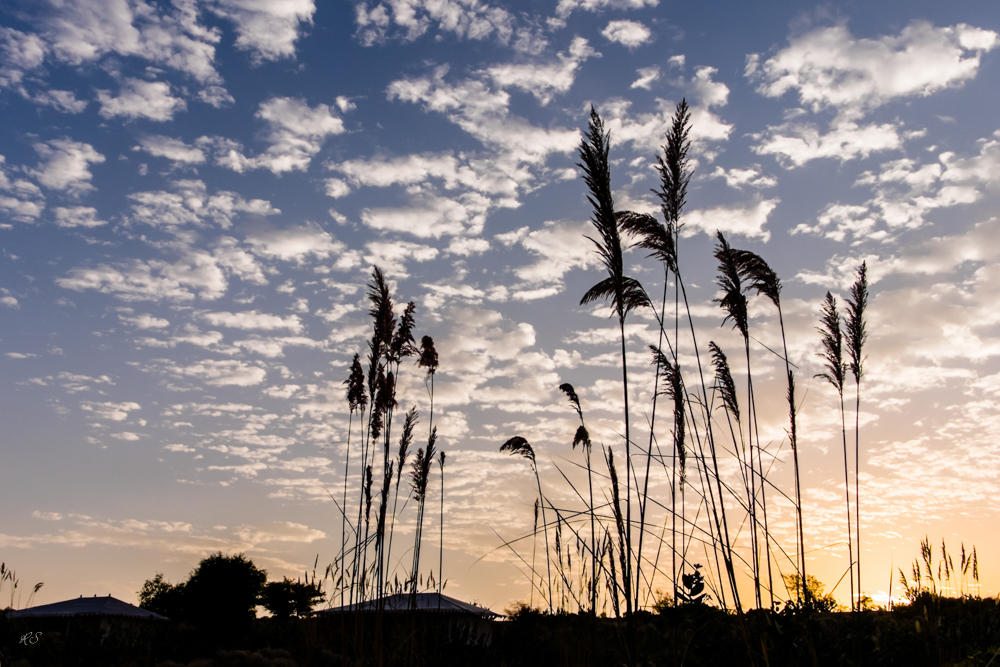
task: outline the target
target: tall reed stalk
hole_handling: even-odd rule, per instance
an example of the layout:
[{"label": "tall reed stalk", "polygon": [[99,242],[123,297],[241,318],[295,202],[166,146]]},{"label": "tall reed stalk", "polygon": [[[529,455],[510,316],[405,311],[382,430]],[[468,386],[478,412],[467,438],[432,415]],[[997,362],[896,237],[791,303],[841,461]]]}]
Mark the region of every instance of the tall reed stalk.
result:
[{"label": "tall reed stalk", "polygon": [[857,557],[857,576],[859,595],[863,595],[861,584],[860,500],[859,488],[860,452],[860,386],[864,371],[864,360],[863,349],[867,339],[867,326],[865,316],[868,299],[867,263],[863,261],[857,272],[857,277],[851,289],[851,297],[848,301],[846,328],[847,345],[850,358],[850,369],[855,380],[856,390],[855,421],[855,521]]},{"label": "tall reed stalk", "polygon": [[359,355],[355,354],[353,360],[349,377],[344,382],[347,387],[347,398],[349,409],[349,424],[345,462],[343,501],[341,508],[342,520],[341,574],[340,601],[342,607],[344,603],[344,587],[346,583],[346,577],[344,577],[344,559],[346,555],[346,530],[347,494],[349,471],[352,425],[354,412],[358,411],[363,414],[368,400],[364,392],[364,377]]},{"label": "tall reed stalk", "polygon": [[[632,310],[645,306],[652,307],[648,297],[638,281],[624,274],[623,249],[619,226],[619,216],[615,210],[611,188],[608,156],[610,148],[610,133],[605,132],[602,119],[592,107],[588,130],[578,152],[581,161],[578,165],[583,169],[585,182],[589,190],[588,200],[593,208],[592,222],[600,240],[590,237],[608,273],[608,277],[591,287],[581,299],[580,304],[584,305],[599,300],[610,299],[613,314],[617,315],[620,331],[623,382],[626,485],[626,518],[625,547],[628,557],[623,565],[623,580],[632,581],[631,508],[631,450],[626,343],[624,325],[627,314]],[[632,586],[626,586],[626,609],[630,619],[632,608]],[[642,563],[636,562],[636,579]]]},{"label": "tall reed stalk", "polygon": [[855,594],[855,563],[853,555],[853,545],[849,473],[849,460],[847,447],[845,409],[843,391],[847,367],[843,360],[843,337],[840,317],[835,297],[827,291],[820,319],[821,326],[817,328],[821,336],[823,351],[818,354],[823,360],[826,371],[815,376],[825,380],[837,390],[840,406],[842,429],[846,508],[847,512],[847,542],[849,559],[851,610],[855,610],[857,606]]},{"label": "tall reed stalk", "polygon": [[[438,589],[439,597],[442,592],[444,582],[443,573],[443,536],[444,514],[444,472],[446,457],[445,451],[439,452],[439,466],[441,477],[441,486],[439,536],[439,559],[438,582]],[[440,606],[440,596],[438,602]]]},{"label": "tall reed stalk", "polygon": [[545,512],[545,500],[541,488],[535,453],[528,441],[520,436],[514,436],[506,441],[500,448],[500,453],[508,453],[512,455],[520,455],[528,460],[535,476],[538,489],[538,501],[541,507],[542,515],[543,531],[545,539],[545,546],[547,581],[549,613],[552,614],[554,610],[553,603],[548,531],[548,524]]},{"label": "tall reed stalk", "polygon": [[568,383],[562,383],[559,388],[565,393],[580,419],[580,425],[576,431],[572,446],[575,450],[578,444],[584,449],[588,481],[588,512],[590,520],[590,527],[591,579],[589,589],[589,594],[591,605],[590,612],[592,616],[596,616],[597,598],[597,565],[595,517],[593,489],[593,477],[591,465],[591,456],[592,444],[589,433],[585,425],[579,398],[573,386]]},{"label": "tall reed stalk", "polygon": [[423,519],[431,467],[434,462],[436,438],[436,429],[432,429],[428,441],[426,449],[420,448],[412,465],[411,478],[411,484],[415,499],[418,503],[413,562],[410,579],[411,609],[415,608],[419,574],[419,567],[422,539]]}]

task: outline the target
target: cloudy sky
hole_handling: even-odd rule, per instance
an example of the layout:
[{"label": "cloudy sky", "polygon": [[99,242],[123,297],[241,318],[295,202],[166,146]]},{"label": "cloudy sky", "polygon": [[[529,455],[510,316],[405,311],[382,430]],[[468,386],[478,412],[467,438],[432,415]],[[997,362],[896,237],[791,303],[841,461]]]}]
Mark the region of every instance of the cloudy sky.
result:
[{"label": "cloudy sky", "polygon": [[[382,0],[328,2],[227,0],[13,0],[0,7],[0,364],[3,370],[0,554],[27,585],[44,581],[37,603],[108,592],[129,601],[156,571],[177,582],[212,551],[245,552],[277,578],[330,562],[340,548],[340,519],[329,495],[342,486],[348,417],[342,382],[371,329],[364,290],[374,265],[386,272],[398,303],[416,302],[416,336],[433,335],[440,357],[433,418],[446,452],[445,573],[450,594],[499,608],[530,593],[515,556],[497,545],[531,530],[534,482],[527,464],[496,452],[505,438],[522,434],[537,447],[544,489],[557,506],[580,507],[557,468],[579,481],[580,454],[570,448],[576,421],[557,385],[575,384],[596,440],[621,449],[621,383],[615,323],[604,304],[580,307],[580,296],[602,277],[575,153],[592,104],[610,128],[616,206],[654,213],[655,158],[676,103],[685,97],[692,108],[694,176],[684,219],[681,259],[702,345],[714,339],[737,360],[741,345],[714,304],[714,232],[767,258],[782,278],[790,357],[799,369],[800,437],[810,569],[832,588],[846,567],[839,415],[834,390],[819,381],[817,317],[826,290],[842,299],[861,260],[868,261],[872,283],[868,372],[862,398],[862,513],[866,593],[887,592],[892,567],[913,561],[921,538],[978,546],[986,593],[1000,589],[1000,316],[1000,221],[996,216],[1000,178],[1000,23],[990,3],[678,3],[654,0]],[[779,489],[791,491],[779,360],[763,347],[781,344],[774,311],[755,297],[750,308],[762,432]],[[653,374],[645,348],[658,331],[650,313],[636,313],[628,324],[634,429],[647,429]],[[426,429],[428,401],[422,370],[408,364],[398,378],[400,407],[417,406]],[[633,250],[626,265],[658,301],[663,289],[661,268]],[[793,549],[787,505],[774,500],[775,528]],[[438,513],[428,512],[426,554],[437,551]],[[400,541],[412,545],[412,503],[400,517]],[[695,367],[690,343],[681,338],[682,370]],[[667,487],[661,468],[650,487],[665,503]]]}]

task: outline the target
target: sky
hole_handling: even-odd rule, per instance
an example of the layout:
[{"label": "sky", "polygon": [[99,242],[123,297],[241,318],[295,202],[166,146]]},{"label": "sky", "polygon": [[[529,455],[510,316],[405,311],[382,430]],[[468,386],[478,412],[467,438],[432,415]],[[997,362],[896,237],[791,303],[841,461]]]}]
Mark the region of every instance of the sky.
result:
[{"label": "sky", "polygon": [[[691,106],[693,178],[684,215],[679,260],[691,301],[703,362],[709,339],[728,351],[739,383],[741,342],[715,303],[714,234],[763,256],[780,276],[790,361],[798,368],[799,445],[809,569],[831,589],[847,568],[840,419],[837,393],[820,379],[818,316],[827,290],[842,304],[862,260],[871,278],[867,372],[860,399],[863,590],[885,600],[895,567],[909,568],[923,538],[978,550],[984,595],[1000,589],[1000,316],[998,188],[1000,184],[1000,21],[990,2],[769,3],[576,0],[489,3],[478,0],[255,1],[251,0],[11,0],[0,5],[0,414],[0,556],[27,587],[45,581],[33,603],[106,593],[134,603],[143,581],[160,572],[175,583],[211,552],[244,553],[276,579],[326,567],[340,551],[341,520],[331,496],[342,494],[349,414],[342,381],[372,331],[365,289],[375,265],[387,275],[397,307],[415,302],[416,336],[433,335],[441,362],[434,384],[434,423],[446,455],[443,570],[449,595],[500,609],[531,594],[520,557],[530,557],[531,539],[500,547],[531,532],[535,482],[527,462],[497,452],[507,438],[520,434],[535,446],[543,491],[555,506],[578,511],[581,453],[570,446],[577,421],[558,384],[575,385],[595,442],[622,452],[622,394],[617,326],[605,302],[579,306],[583,293],[606,275],[588,235],[592,227],[576,151],[593,105],[610,130],[613,189],[617,208],[657,213],[655,160],[678,101]],[[783,380],[777,313],[761,297],[750,299],[759,424],[778,490],[792,493]],[[633,429],[647,439],[654,372],[646,348],[659,332],[651,312],[642,310],[627,321]],[[407,362],[398,378],[400,412],[416,405],[426,430],[429,404],[424,370]],[[625,266],[659,302],[663,269],[633,248]],[[394,560],[408,564],[415,512],[411,501],[398,519]],[[794,550],[790,506],[775,495],[771,508],[776,536]],[[427,512],[423,559],[437,575],[438,509]],[[654,466],[650,494],[666,503],[670,484]],[[693,347],[681,335],[681,370],[695,370]],[[440,476],[434,472],[428,503],[440,503]],[[656,421],[660,442],[669,442],[669,425]],[[356,439],[349,485],[357,486]]]}]

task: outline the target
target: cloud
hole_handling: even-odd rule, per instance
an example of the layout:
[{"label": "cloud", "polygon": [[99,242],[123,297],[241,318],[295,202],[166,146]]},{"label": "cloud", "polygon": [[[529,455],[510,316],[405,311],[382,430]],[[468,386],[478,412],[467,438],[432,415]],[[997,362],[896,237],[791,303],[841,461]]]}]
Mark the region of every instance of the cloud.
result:
[{"label": "cloud", "polygon": [[203,151],[198,147],[189,145],[180,140],[160,135],[148,135],[139,139],[139,145],[135,146],[132,150],[142,150],[156,157],[164,157],[174,162],[186,164],[200,164],[206,162],[206,157]]},{"label": "cloud", "polygon": [[247,201],[235,193],[227,191],[218,191],[209,195],[205,183],[199,180],[179,180],[172,183],[175,192],[155,191],[138,192],[127,196],[132,202],[127,219],[130,223],[140,223],[176,232],[180,227],[189,226],[204,227],[211,223],[225,229],[229,228],[237,214],[246,213],[264,217],[281,213],[266,200],[254,199]]},{"label": "cloud", "polygon": [[[387,0],[375,3],[369,8],[368,0],[362,0],[355,3],[356,36],[363,45],[369,46],[393,39],[413,41],[424,35],[435,24],[440,31],[453,33],[460,39],[483,40],[495,34],[500,43],[507,43],[511,35],[513,18],[506,10],[482,3],[478,0]],[[390,34],[389,28],[394,25],[400,30],[394,34]]]},{"label": "cloud", "polygon": [[776,198],[764,199],[758,196],[752,203],[747,203],[694,210],[684,214],[682,236],[689,237],[701,232],[713,236],[718,231],[728,234],[760,239],[766,242],[770,237],[770,231],[763,229],[770,214],[781,200]]},{"label": "cloud", "polygon": [[21,222],[33,222],[41,213],[45,206],[44,199],[40,189],[34,184],[24,179],[16,179],[11,181],[4,167],[6,158],[0,154],[0,190],[7,192],[14,196],[0,195],[0,211],[4,211],[9,218]]},{"label": "cloud", "polygon": [[188,366],[168,366],[168,370],[177,375],[204,380],[209,386],[254,386],[262,383],[266,375],[266,370],[258,366],[235,360],[205,360]]},{"label": "cloud", "polygon": [[[512,175],[517,174],[517,164],[522,163],[538,164],[543,162],[550,153],[568,153],[576,149],[580,136],[578,130],[549,129],[537,127],[509,113],[509,96],[504,90],[492,91],[484,82],[470,78],[452,86],[444,80],[448,67],[438,67],[432,76],[394,81],[389,86],[387,93],[390,100],[399,100],[423,104],[426,110],[445,114],[449,120],[490,148],[498,149],[503,153],[495,162],[495,167]],[[518,182],[526,180],[526,175],[518,174]]]},{"label": "cloud", "polygon": [[300,225],[281,229],[261,228],[247,235],[247,240],[256,255],[290,261],[303,262],[309,255],[321,260],[334,256],[338,258],[334,266],[341,270],[352,268],[358,264],[356,253],[349,251],[346,245],[334,239],[332,235],[315,225]]},{"label": "cloud", "polygon": [[[634,150],[645,152],[657,151],[667,131],[670,127],[676,107],[675,103],[657,98],[656,103],[658,110],[654,112],[631,113],[632,102],[621,98],[613,98],[598,105],[598,110],[604,119],[606,129],[611,131],[614,143],[631,143]],[[690,136],[694,143],[706,150],[708,142],[727,141],[734,126],[725,122],[716,114],[706,107],[696,106],[691,108],[692,128]]]},{"label": "cloud", "polygon": [[446,235],[478,235],[482,230],[492,201],[477,193],[467,193],[452,198],[439,196],[432,193],[418,193],[412,197],[412,201],[408,206],[396,208],[365,208],[361,214],[362,223],[376,230],[408,233],[421,238],[439,238]]},{"label": "cloud", "polygon": [[123,321],[131,324],[140,329],[161,329],[169,326],[169,321],[165,319],[152,316],[145,314],[134,317],[119,315],[119,318]]},{"label": "cloud", "polygon": [[652,83],[660,78],[660,69],[657,65],[645,68],[641,68],[637,70],[639,78],[631,84],[630,88],[642,88],[646,90],[650,90]]},{"label": "cloud", "polygon": [[40,26],[40,34],[54,60],[76,67],[84,63],[95,62],[109,53],[124,57],[139,57],[155,65],[184,73],[201,85],[200,98],[210,104],[221,106],[232,102],[232,98],[222,86],[223,82],[215,67],[215,45],[221,37],[221,30],[199,23],[199,10],[193,3],[183,2],[164,5],[118,0],[95,2],[88,0],[67,0],[63,2],[46,2],[30,20]]},{"label": "cloud", "polygon": [[74,93],[70,91],[51,89],[37,92],[25,96],[36,104],[43,106],[49,106],[60,112],[73,114],[80,113],[87,107],[88,102],[84,100],[77,100]]},{"label": "cloud", "polygon": [[264,168],[278,175],[291,171],[306,171],[314,155],[319,152],[327,136],[342,134],[345,130],[343,121],[332,113],[331,107],[323,103],[311,108],[302,98],[275,97],[261,103],[255,116],[266,122],[269,127],[266,139],[270,145],[265,152],[255,157],[244,156],[242,146],[237,142],[220,137],[205,137],[199,140],[199,146],[214,148],[216,165],[227,167],[241,173],[249,169]]},{"label": "cloud", "polygon": [[863,204],[829,203],[814,224],[801,223],[792,230],[792,234],[803,233],[818,234],[842,243],[850,234],[853,244],[863,240],[886,241],[893,239],[899,230],[917,228],[926,224],[926,215],[932,211],[978,201],[987,191],[996,189],[1000,181],[1000,130],[991,137],[979,140],[980,151],[977,155],[961,156],[951,151],[940,153],[937,162],[922,163],[912,158],[903,158],[881,164],[879,170],[863,172],[855,183],[859,186],[870,186],[874,196]]},{"label": "cloud", "polygon": [[128,418],[130,412],[141,410],[141,405],[134,402],[123,402],[119,403],[109,402],[96,402],[84,401],[80,406],[82,410],[92,413],[97,419],[106,420],[117,422],[124,421]]},{"label": "cloud", "polygon": [[252,330],[262,330],[269,331],[281,329],[286,329],[294,333],[302,332],[302,322],[296,314],[284,317],[259,312],[255,310],[234,313],[228,312],[214,312],[202,314],[202,318],[214,326]]},{"label": "cloud", "polygon": [[25,170],[34,177],[44,186],[56,190],[64,191],[71,196],[76,196],[94,189],[91,183],[92,175],[89,169],[90,164],[99,164],[105,162],[105,157],[99,153],[89,144],[64,138],[34,144],[34,148],[44,162],[39,164],[38,168]]},{"label": "cloud", "polygon": [[632,48],[637,47],[652,40],[652,33],[645,25],[638,21],[624,20],[615,20],[609,22],[601,34],[610,41],[619,43],[627,47]]},{"label": "cloud", "polygon": [[564,18],[576,10],[596,12],[608,9],[626,10],[631,9],[641,9],[647,7],[654,7],[658,5],[658,0],[559,0],[556,11],[557,16]]},{"label": "cloud", "polygon": [[809,107],[815,112],[828,107],[834,108],[845,117],[854,117],[897,98],[930,95],[945,88],[959,86],[976,76],[982,54],[1000,45],[1000,37],[994,32],[963,24],[939,28],[926,21],[914,21],[897,35],[887,35],[874,39],[855,39],[844,24],[814,30],[791,39],[789,45],[767,60],[757,70],[753,58],[749,64],[749,73],[762,79],[757,91],[769,97],[779,97],[791,90],[798,91],[800,103]]},{"label": "cloud", "polygon": [[755,165],[752,167],[743,169],[737,168],[726,169],[721,166],[717,166],[715,170],[708,175],[708,178],[723,178],[729,187],[737,189],[741,189],[745,186],[760,188],[767,188],[777,186],[777,179],[771,176],[767,176],[762,173],[760,165]]},{"label": "cloud", "polygon": [[105,118],[123,116],[128,119],[145,118],[160,122],[171,120],[176,113],[186,109],[186,104],[183,99],[170,95],[170,85],[165,82],[150,82],[132,78],[128,78],[123,81],[119,95],[113,98],[107,90],[97,90],[97,96],[102,106],[99,114]]},{"label": "cloud", "polygon": [[209,6],[213,12],[232,21],[236,27],[237,37],[235,45],[238,49],[250,51],[252,61],[256,64],[295,56],[295,42],[302,36],[302,24],[312,25],[312,17],[316,9],[314,0],[269,0],[265,2],[254,0],[217,0]]},{"label": "cloud", "polygon": [[[518,182],[503,173],[498,173],[489,162],[470,155],[442,152],[438,153],[424,153],[393,157],[378,156],[366,159],[357,159],[328,164],[328,168],[342,174],[353,187],[387,187],[398,184],[407,186],[421,184],[432,179],[439,182],[446,190],[465,188],[488,194],[515,195],[518,187]],[[338,193],[346,184],[336,186]]]},{"label": "cloud", "polygon": [[258,284],[264,280],[260,272],[231,261],[233,248],[223,243],[212,253],[202,250],[188,250],[176,263],[156,259],[145,261],[133,260],[115,265],[102,264],[92,267],[79,267],[72,269],[64,276],[55,279],[56,284],[64,288],[79,291],[93,290],[112,295],[124,301],[161,300],[184,302],[196,299],[213,300],[222,296],[228,288],[227,271],[245,280]]},{"label": "cloud", "polygon": [[564,275],[574,269],[594,268],[600,266],[600,259],[596,253],[593,243],[584,236],[593,233],[593,225],[588,221],[546,221],[542,227],[534,230],[524,227],[509,234],[496,236],[497,240],[506,245],[519,244],[536,258],[533,263],[516,268],[513,273],[524,283],[511,288],[520,293],[522,300],[546,297],[564,290]]},{"label": "cloud", "polygon": [[44,61],[46,53],[46,44],[38,35],[26,33],[3,25],[0,29],[0,53],[3,57],[0,61],[0,88],[19,88],[26,71],[31,71],[41,66]]},{"label": "cloud", "polygon": [[243,526],[233,531],[240,539],[252,543],[272,542],[276,541],[283,542],[310,543],[326,537],[325,533],[319,530],[310,528],[306,525],[289,522],[272,522],[267,524],[252,526]]},{"label": "cloud", "polygon": [[381,241],[374,241],[366,244],[365,262],[371,265],[379,266],[388,277],[404,279],[409,275],[406,268],[406,261],[425,262],[435,259],[439,253],[438,249],[430,246],[404,241],[387,242]]},{"label": "cloud", "polygon": [[601,57],[589,44],[585,38],[576,36],[567,51],[557,54],[557,61],[546,63],[510,63],[489,67],[486,72],[496,85],[501,88],[515,87],[530,93],[536,97],[544,107],[553,99],[554,94],[566,92],[572,85],[575,79],[575,75],[581,64],[591,57]]},{"label": "cloud", "polygon": [[752,148],[757,154],[774,154],[786,168],[801,166],[812,160],[820,158],[837,158],[842,162],[859,158],[867,158],[871,153],[901,149],[904,140],[899,131],[899,127],[893,123],[860,125],[852,121],[840,121],[835,124],[830,131],[824,134],[813,124],[799,123],[786,123],[779,126],[769,126],[767,132],[751,136],[761,142]]},{"label": "cloud", "polygon": [[90,228],[106,225],[107,221],[96,218],[97,212],[95,208],[91,207],[76,206],[67,208],[63,207],[57,207],[53,209],[56,225],[60,227],[69,228],[79,227]]}]

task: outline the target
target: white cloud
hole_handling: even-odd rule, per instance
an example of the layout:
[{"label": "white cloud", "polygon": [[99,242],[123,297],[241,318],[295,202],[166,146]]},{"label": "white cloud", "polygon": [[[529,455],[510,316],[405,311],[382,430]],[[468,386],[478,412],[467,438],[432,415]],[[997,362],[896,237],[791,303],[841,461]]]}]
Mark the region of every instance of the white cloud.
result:
[{"label": "white cloud", "polygon": [[163,82],[150,82],[132,78],[128,78],[123,81],[118,97],[112,97],[108,91],[98,89],[97,96],[102,105],[100,113],[105,119],[124,115],[127,119],[144,118],[160,122],[171,120],[176,113],[186,109],[185,100],[171,95],[169,83]]},{"label": "white cloud", "polygon": [[222,79],[215,68],[215,44],[220,40],[221,32],[198,22],[199,8],[192,2],[176,2],[169,5],[154,5],[141,0],[108,0],[101,2],[86,0],[66,0],[47,3],[34,20],[41,26],[40,34],[53,57],[58,61],[74,66],[96,61],[110,53],[125,57],[139,57],[157,65],[188,74],[203,87],[199,95],[204,101],[217,105],[232,103],[232,98],[222,87]]},{"label": "white cloud", "polygon": [[367,159],[356,159],[327,165],[330,169],[342,173],[353,186],[387,187],[398,184],[407,186],[421,184],[431,179],[439,180],[446,190],[466,188],[485,193],[513,196],[517,191],[518,183],[509,176],[496,170],[491,162],[462,154],[456,156],[450,152],[414,154],[396,157],[375,157]]},{"label": "white cloud", "polygon": [[157,157],[164,157],[175,162],[187,164],[200,164],[205,162],[206,157],[203,151],[198,147],[189,145],[178,139],[159,135],[149,135],[139,139],[139,145],[132,150],[141,150]]},{"label": "white cloud", "polygon": [[[368,0],[361,0],[355,3],[356,36],[363,45],[368,46],[394,38],[412,42],[422,36],[435,24],[440,31],[453,33],[461,39],[483,40],[495,34],[499,41],[506,43],[511,35],[513,18],[506,10],[482,3],[478,0],[386,0],[375,3],[369,8]],[[392,24],[400,29],[397,35],[389,34]]]},{"label": "white cloud", "polygon": [[51,107],[63,113],[70,113],[74,114],[82,112],[87,106],[88,102],[84,100],[77,100],[74,93],[70,91],[50,89],[49,90],[39,91],[29,95],[25,95],[28,99],[37,104]]},{"label": "white cloud", "polygon": [[169,321],[165,319],[152,316],[146,314],[142,314],[137,316],[128,316],[118,315],[122,321],[132,324],[139,329],[161,329],[169,326]]},{"label": "white cloud", "polygon": [[767,188],[777,186],[777,179],[771,176],[767,176],[762,173],[760,165],[755,165],[752,167],[744,169],[736,168],[726,169],[721,166],[717,166],[715,170],[707,176],[710,178],[723,178],[729,187],[737,189],[741,189],[745,186],[749,186],[757,188]]},{"label": "white cloud", "polygon": [[[613,144],[624,143],[631,143],[634,150],[645,152],[657,151],[662,143],[664,135],[670,127],[676,107],[676,103],[656,98],[657,112],[630,113],[631,101],[620,98],[613,98],[598,105],[598,110],[604,119],[606,129],[611,131]],[[692,106],[691,110],[692,128],[690,136],[693,142],[706,149],[708,142],[726,141],[733,130],[733,125],[723,122],[719,116],[709,109],[701,106]]]},{"label": "white cloud", "polygon": [[558,61],[546,63],[509,63],[490,67],[486,71],[495,84],[501,88],[516,87],[531,93],[544,105],[551,101],[555,93],[567,92],[575,80],[575,75],[581,64],[591,57],[601,57],[589,44],[585,38],[579,36],[574,38],[567,52],[560,52],[557,56]]},{"label": "white cloud", "polygon": [[265,152],[255,157],[248,157],[243,154],[241,145],[237,142],[219,137],[204,137],[198,141],[198,146],[214,148],[216,165],[227,167],[241,173],[248,169],[265,168],[277,174],[295,170],[306,172],[314,155],[319,152],[327,136],[342,134],[345,130],[343,121],[331,112],[331,108],[324,103],[311,108],[302,98],[274,97],[260,104],[256,117],[266,121],[270,129],[266,136],[269,147]]},{"label": "white cloud", "polygon": [[34,148],[44,162],[36,169],[26,171],[37,178],[38,182],[51,189],[64,191],[72,197],[94,189],[90,182],[93,177],[89,169],[90,164],[99,164],[105,162],[105,157],[94,149],[90,144],[73,141],[67,138],[63,138],[34,144]]},{"label": "white cloud", "polygon": [[325,191],[328,196],[334,198],[340,198],[350,194],[350,187],[347,183],[340,179],[334,178],[329,178],[324,180],[325,186]]},{"label": "white cloud", "polygon": [[200,379],[212,386],[254,386],[262,383],[266,375],[266,370],[258,366],[235,360],[206,360],[187,366],[169,366],[169,370],[178,375]]},{"label": "white cloud", "polygon": [[68,228],[78,227],[91,228],[106,225],[107,221],[96,218],[97,213],[96,209],[92,207],[77,206],[68,208],[62,207],[57,207],[53,209],[57,226]]},{"label": "white cloud", "polygon": [[721,206],[690,211],[683,216],[682,236],[689,237],[701,232],[713,236],[718,231],[728,234],[760,239],[766,242],[770,237],[770,231],[763,229],[770,214],[781,200],[774,198],[769,200],[758,197],[751,203],[740,204],[729,206]]},{"label": "white cloud", "polygon": [[306,525],[289,522],[273,522],[257,526],[243,526],[234,531],[239,538],[245,541],[253,543],[272,542],[282,542],[311,543],[319,539],[325,538],[326,534],[322,531],[310,528]]},{"label": "white cloud", "polygon": [[[4,168],[6,158],[0,154],[0,190],[8,192],[13,196],[0,195],[0,208],[10,219],[22,222],[33,222],[41,213],[45,206],[41,191],[36,185],[24,179],[17,179],[11,181]],[[10,227],[3,224],[3,228]]]},{"label": "white cloud", "polygon": [[409,275],[406,268],[406,261],[425,262],[435,259],[439,253],[437,248],[405,241],[388,242],[380,241],[366,243],[367,252],[364,256],[364,260],[369,264],[380,267],[386,276],[396,278],[405,278]]},{"label": "white cloud", "polygon": [[542,227],[534,230],[524,227],[511,233],[497,236],[497,240],[506,245],[519,244],[527,250],[536,258],[533,263],[516,268],[513,272],[523,283],[512,288],[518,293],[514,297],[523,300],[547,297],[563,290],[565,274],[571,270],[600,267],[600,259],[596,253],[593,243],[584,236],[593,234],[593,225],[588,221],[546,221]]},{"label": "white cloud", "polygon": [[557,6],[556,12],[559,17],[566,17],[575,10],[579,10],[595,12],[607,9],[627,10],[630,9],[641,9],[647,7],[654,7],[658,5],[658,0],[560,0]]},{"label": "white cloud", "polygon": [[46,45],[40,37],[34,34],[28,34],[15,29],[4,26],[0,28],[0,53],[3,57],[0,61],[0,88],[19,87],[26,71],[37,69],[44,61],[46,52]]},{"label": "white cloud", "polygon": [[344,244],[334,239],[332,235],[315,225],[302,225],[280,229],[262,228],[248,235],[247,240],[257,255],[302,263],[309,255],[319,259],[325,259],[333,256],[338,258],[335,267],[341,270],[351,268],[357,264],[357,258]]},{"label": "white cloud", "polygon": [[948,87],[959,86],[977,75],[982,53],[995,48],[1000,41],[996,33],[963,24],[938,28],[925,21],[914,21],[897,35],[888,35],[873,39],[855,39],[844,25],[817,29],[792,39],[787,47],[760,65],[761,84],[758,89],[764,95],[778,97],[791,90],[798,91],[800,102],[816,111],[830,106],[850,118],[899,97],[926,96]]},{"label": "white cloud", "polygon": [[268,331],[286,329],[294,333],[300,333],[303,327],[300,318],[296,315],[291,315],[284,317],[264,313],[255,310],[234,313],[228,312],[219,312],[203,313],[202,317],[214,326],[251,330],[263,330]]},{"label": "white cloud", "polygon": [[229,228],[237,214],[246,213],[262,216],[274,215],[281,212],[267,201],[259,199],[247,201],[235,193],[227,191],[218,191],[209,195],[204,182],[197,180],[179,180],[172,183],[175,192],[154,191],[138,192],[127,196],[132,202],[127,220],[169,230],[175,230],[186,225],[205,226],[210,222],[224,229]]},{"label": "white cloud", "polygon": [[650,90],[652,83],[660,78],[660,68],[657,66],[650,66],[652,67],[641,68],[636,71],[639,76],[631,85],[630,88],[642,88],[646,90]]},{"label": "white cloud", "polygon": [[767,132],[752,136],[760,142],[752,149],[758,153],[775,155],[784,166],[791,168],[803,165],[812,160],[820,158],[836,158],[843,162],[854,159],[868,157],[871,153],[899,149],[903,144],[903,138],[900,134],[899,127],[893,123],[860,125],[852,121],[840,121],[835,123],[830,131],[824,134],[813,124],[790,123],[769,127]]},{"label": "white cloud", "polygon": [[815,224],[801,223],[791,232],[816,234],[838,241],[845,241],[849,234],[854,244],[864,240],[891,241],[899,230],[917,228],[926,224],[926,215],[934,210],[972,203],[980,199],[986,191],[1000,186],[1000,138],[1000,134],[994,133],[995,138],[979,140],[979,155],[962,156],[950,151],[939,154],[938,162],[922,163],[909,157],[883,163],[878,172],[863,172],[855,184],[871,186],[874,196],[862,205],[836,202],[829,204],[818,217]]},{"label": "white cloud", "polygon": [[94,267],[80,267],[72,269],[64,277],[56,278],[55,282],[62,287],[76,291],[94,290],[113,295],[124,301],[165,300],[181,302],[193,300],[197,297],[207,300],[215,300],[224,294],[228,286],[225,269],[244,279],[254,279],[253,275],[246,277],[215,255],[201,250],[188,250],[180,260],[173,263],[160,260],[122,262],[116,266],[101,264]]},{"label": "white cloud", "polygon": [[118,422],[126,420],[131,412],[136,411],[141,409],[141,405],[134,402],[124,402],[120,403],[106,402],[97,403],[93,402],[83,402],[80,407],[84,411],[93,413],[96,418],[101,419]]},{"label": "white cloud", "polygon": [[439,196],[432,193],[420,193],[412,197],[412,202],[408,206],[396,208],[365,208],[361,214],[362,222],[373,229],[408,233],[421,238],[439,238],[446,235],[479,234],[482,230],[492,201],[477,193],[466,193],[453,198]]},{"label": "white cloud", "polygon": [[314,0],[268,0],[264,2],[257,0],[216,0],[211,6],[212,11],[231,20],[235,24],[237,35],[236,48],[251,51],[251,59],[255,63],[293,57],[295,53],[295,43],[302,34],[301,30],[302,24],[312,25],[312,17],[316,9]]},{"label": "white cloud", "polygon": [[427,110],[445,114],[455,124],[490,148],[500,149],[503,153],[495,161],[495,167],[524,182],[528,175],[518,172],[517,163],[542,163],[551,152],[570,153],[578,146],[580,136],[577,130],[550,129],[537,127],[509,113],[509,95],[504,91],[493,91],[481,81],[470,78],[454,86],[443,81],[449,68],[439,66],[431,77],[398,80],[391,83],[387,92],[390,100],[397,99],[416,103],[422,102]]},{"label": "white cloud", "polygon": [[650,41],[652,37],[651,31],[641,22],[629,20],[615,20],[609,22],[601,34],[610,41],[619,43],[627,47],[632,48],[639,46]]}]

